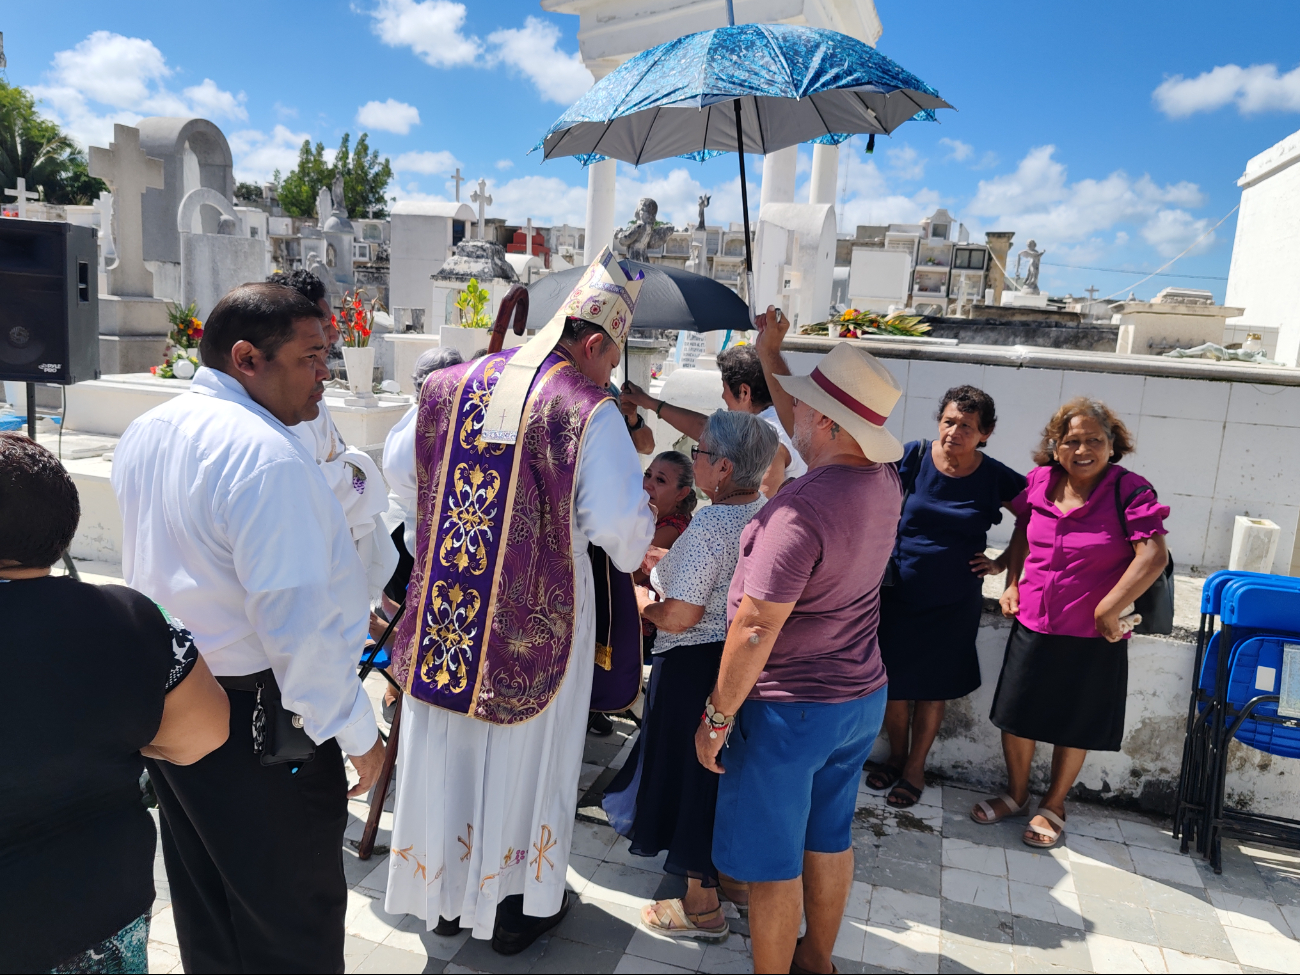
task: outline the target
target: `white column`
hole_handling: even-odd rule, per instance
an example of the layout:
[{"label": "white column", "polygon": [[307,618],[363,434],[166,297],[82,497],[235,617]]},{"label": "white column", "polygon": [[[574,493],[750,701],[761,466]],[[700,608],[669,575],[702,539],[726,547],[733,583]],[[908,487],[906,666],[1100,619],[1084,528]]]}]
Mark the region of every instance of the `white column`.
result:
[{"label": "white column", "polygon": [[612,245],[615,223],[615,192],[616,160],[611,158],[589,166],[585,237],[584,261],[589,264],[594,261],[604,246]]},{"label": "white column", "polygon": [[814,146],[809,196],[809,204],[836,204],[839,147],[819,144]]},{"label": "white column", "polygon": [[798,146],[794,145],[765,155],[763,164],[760,203],[760,209],[768,203],[794,202]]}]

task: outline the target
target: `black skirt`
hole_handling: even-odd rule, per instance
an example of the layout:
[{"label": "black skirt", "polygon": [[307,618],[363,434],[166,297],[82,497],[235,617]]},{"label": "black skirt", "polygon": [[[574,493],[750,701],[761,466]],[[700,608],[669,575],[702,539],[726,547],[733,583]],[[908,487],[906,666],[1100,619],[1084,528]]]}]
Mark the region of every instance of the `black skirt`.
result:
[{"label": "black skirt", "polygon": [[1127,693],[1127,640],[1111,643],[1101,636],[1090,638],[1046,635],[1032,631],[1017,621],[1012,628],[990,714],[991,722],[1005,732],[1035,741],[1095,751],[1119,751],[1122,743]]},{"label": "black skirt", "polygon": [[625,764],[606,792],[618,792],[628,788],[639,760],[641,772],[633,824],[628,834],[631,853],[651,858],[666,850],[665,872],[700,879],[705,886],[717,886],[717,876],[712,861],[712,844],[719,775],[703,768],[696,757],[694,739],[707,698],[717,678],[724,643],[720,642],[672,648],[658,655],[662,660],[645,729]]},{"label": "black skirt", "polygon": [[888,699],[893,700],[953,700],[967,696],[981,685],[981,677],[976,642],[983,605],[982,593],[977,588],[968,598],[947,606],[916,609],[884,587],[881,591],[881,611],[878,635],[882,659],[888,676]]}]

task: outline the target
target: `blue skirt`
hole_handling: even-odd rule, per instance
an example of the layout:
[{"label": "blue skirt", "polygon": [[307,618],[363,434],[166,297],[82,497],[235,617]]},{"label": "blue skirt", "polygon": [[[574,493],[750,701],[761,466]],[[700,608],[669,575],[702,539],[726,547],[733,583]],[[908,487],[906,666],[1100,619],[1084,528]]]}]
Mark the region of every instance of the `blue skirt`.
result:
[{"label": "blue skirt", "polygon": [[888,676],[888,699],[893,700],[953,700],[967,696],[981,685],[981,677],[976,641],[984,599],[978,589],[965,599],[946,606],[916,609],[900,599],[887,587],[881,590],[881,613],[878,635],[882,659]]}]

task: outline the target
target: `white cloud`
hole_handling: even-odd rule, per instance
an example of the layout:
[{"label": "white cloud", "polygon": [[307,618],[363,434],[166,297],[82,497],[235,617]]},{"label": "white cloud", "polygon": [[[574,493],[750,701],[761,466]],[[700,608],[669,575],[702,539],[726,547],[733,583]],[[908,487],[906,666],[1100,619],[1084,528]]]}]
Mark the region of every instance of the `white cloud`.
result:
[{"label": "white cloud", "polygon": [[495,163],[496,168],[501,171],[505,171],[514,168],[514,163],[512,160],[503,158],[499,160]]},{"label": "white cloud", "polygon": [[566,105],[580,97],[595,82],[578,52],[566,53],[558,47],[562,35],[557,25],[529,15],[521,28],[504,28],[493,31],[485,41],[463,30],[467,12],[465,4],[443,0],[379,0],[370,13],[373,31],[385,44],[395,47],[408,47],[429,65],[439,68],[466,66],[493,69],[503,66],[527,78],[544,100]]},{"label": "white cloud", "polygon": [[488,216],[501,217],[513,223],[522,223],[530,216],[538,226],[566,224],[584,226],[586,210],[586,186],[570,186],[558,177],[532,175],[513,179],[503,183],[488,180],[488,192],[493,198],[493,204],[487,211]]},{"label": "white cloud", "polygon": [[390,98],[383,102],[372,100],[359,108],[356,117],[357,124],[369,128],[404,135],[408,134],[412,126],[420,124],[419,110],[411,105]]},{"label": "white cloud", "polygon": [[[890,223],[916,223],[934,211],[942,202],[938,192],[924,188],[909,196],[896,190],[873,158],[850,152],[841,154],[841,166],[848,170],[841,170],[840,180],[844,193],[843,201],[839,208],[839,226],[845,232],[852,232],[857,225],[886,225]],[[797,191],[796,199],[806,199]]]},{"label": "white cloud", "polygon": [[[892,146],[885,151],[891,170],[898,179],[910,181],[923,178],[926,164],[926,160],[912,147],[906,143],[897,147]],[[841,153],[841,160],[847,154]]]},{"label": "white cloud", "polygon": [[1191,79],[1178,75],[1166,79],[1153,92],[1152,97],[1158,109],[1173,118],[1187,117],[1198,112],[1212,111],[1235,103],[1240,114],[1247,115],[1271,111],[1300,112],[1300,66],[1282,75],[1275,64],[1255,65],[1244,68],[1234,64],[1220,65]]},{"label": "white cloud", "polygon": [[[1101,180],[1087,179],[1069,183],[1065,165],[1054,158],[1055,146],[1047,145],[1031,149],[1017,166],[1016,172],[980,181],[975,197],[968,206],[969,212],[1016,231],[1019,239],[1034,239],[1059,245],[1080,243],[1121,223],[1141,224],[1143,238],[1165,256],[1176,254],[1205,230],[1206,222],[1193,217],[1181,207],[1198,207],[1205,202],[1199,187],[1189,181],[1160,186],[1145,175],[1135,180],[1119,169]],[[1213,234],[1203,243],[1207,248],[1213,241]]]},{"label": "white cloud", "polygon": [[477,37],[463,35],[462,30],[466,15],[466,5],[445,0],[381,0],[371,13],[374,33],[386,44],[393,47],[409,47],[429,65],[442,68],[474,64],[482,51],[482,45]]},{"label": "white cloud", "polygon": [[939,144],[947,146],[950,151],[947,158],[951,160],[960,162],[970,158],[974,151],[973,146],[960,140],[947,138],[939,138]]},{"label": "white cloud", "polygon": [[92,33],[73,48],[55,53],[44,83],[31,88],[53,117],[84,147],[93,144],[107,146],[114,123],[133,124],[143,117],[154,115],[192,115],[218,119],[247,120],[246,96],[223,90],[210,78],[177,93],[166,87],[165,82],[173,73],[160,50],[148,39],[128,37],[103,30]]},{"label": "white cloud", "polygon": [[417,173],[428,175],[449,175],[463,164],[450,152],[444,151],[416,151],[404,153],[392,160],[393,169],[398,172]]},{"label": "white cloud", "polygon": [[584,65],[579,52],[569,54],[559,49],[560,31],[554,24],[529,15],[522,28],[496,30],[488,36],[488,42],[496,47],[494,63],[504,64],[528,77],[544,100],[566,105],[574,101],[589,89],[594,82],[594,78]]},{"label": "white cloud", "polygon": [[270,179],[277,168],[283,176],[296,167],[300,147],[309,137],[307,133],[296,133],[283,125],[276,125],[272,132],[268,134],[258,130],[241,130],[228,135],[228,140],[234,159],[234,170],[237,179],[257,183]]}]

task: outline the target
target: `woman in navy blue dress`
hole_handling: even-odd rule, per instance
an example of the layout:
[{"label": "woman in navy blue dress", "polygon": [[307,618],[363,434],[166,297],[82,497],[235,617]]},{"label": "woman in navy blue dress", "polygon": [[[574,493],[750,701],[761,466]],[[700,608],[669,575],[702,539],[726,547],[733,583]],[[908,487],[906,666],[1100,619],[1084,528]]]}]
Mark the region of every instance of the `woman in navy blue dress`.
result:
[{"label": "woman in navy blue dress", "polygon": [[987,529],[1001,521],[1001,509],[1025,488],[1026,478],[981,451],[994,431],[996,416],[993,399],[976,387],[962,386],[947,390],[938,409],[938,440],[907,443],[899,471],[905,494],[894,559],[897,570],[894,585],[883,588],[878,641],[889,679],[888,702],[884,724],[892,752],[886,763],[868,764],[870,788],[891,790],[888,803],[903,809],[915,804],[923,791],[925,760],[943,719],[946,701],[964,697],[981,685],[976,639],[982,608],[982,577],[1004,571],[1003,559],[989,559],[985,553]]}]

